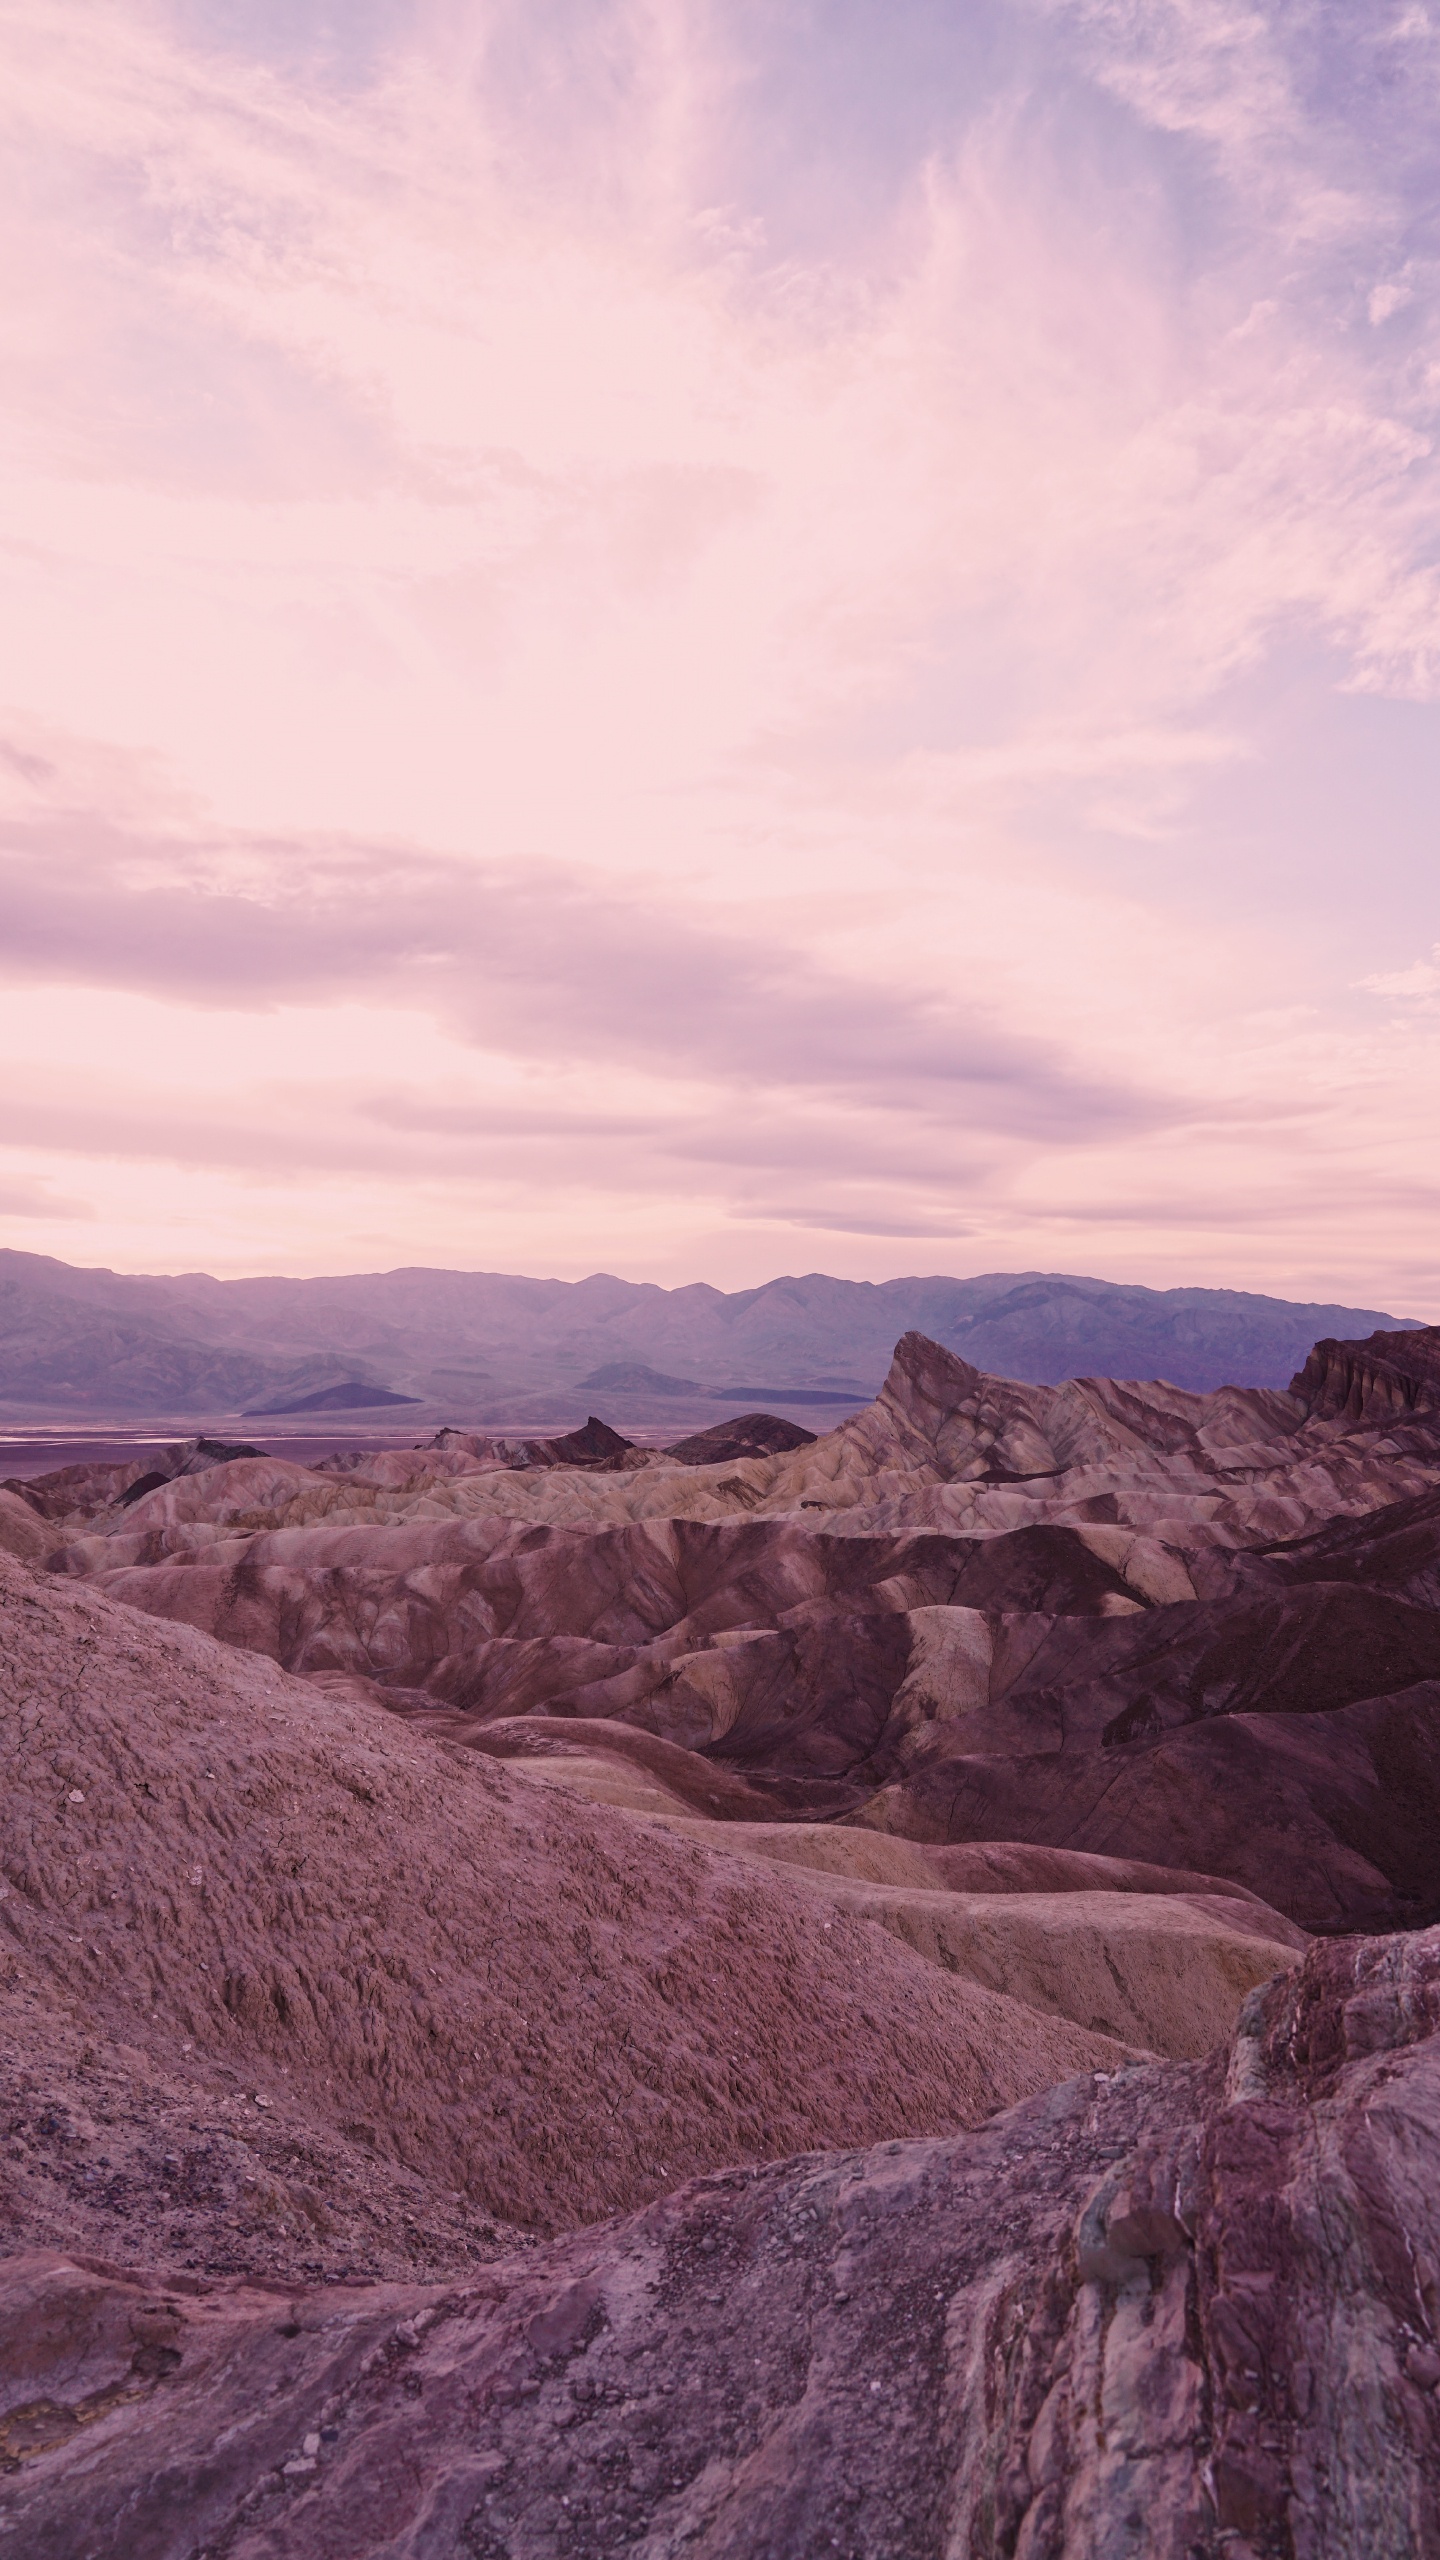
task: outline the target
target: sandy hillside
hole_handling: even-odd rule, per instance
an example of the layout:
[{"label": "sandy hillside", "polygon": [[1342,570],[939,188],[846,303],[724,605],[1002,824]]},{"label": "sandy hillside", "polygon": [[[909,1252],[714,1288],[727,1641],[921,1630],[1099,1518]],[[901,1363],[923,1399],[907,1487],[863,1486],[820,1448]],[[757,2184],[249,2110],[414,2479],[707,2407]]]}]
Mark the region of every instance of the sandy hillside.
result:
[{"label": "sandy hillside", "polygon": [[[85,2135],[85,2050],[113,2084],[118,2046],[195,2092],[194,2115],[340,2141],[490,2215],[548,2230],[631,2205],[703,2167],[970,2123],[1071,2071],[1121,2058],[1116,2044],[945,1972],[857,1913],[833,1911],[797,1880],[590,1805],[289,1677],[275,1666],[0,1560],[0,1654],[8,1693],[0,1822],[0,1926],[6,1998],[24,2001],[27,2069],[72,2068],[79,2134],[64,2159],[86,2209],[103,2199],[106,2134]],[[15,2237],[59,2237],[36,2223],[20,2176],[10,2222]]]}]

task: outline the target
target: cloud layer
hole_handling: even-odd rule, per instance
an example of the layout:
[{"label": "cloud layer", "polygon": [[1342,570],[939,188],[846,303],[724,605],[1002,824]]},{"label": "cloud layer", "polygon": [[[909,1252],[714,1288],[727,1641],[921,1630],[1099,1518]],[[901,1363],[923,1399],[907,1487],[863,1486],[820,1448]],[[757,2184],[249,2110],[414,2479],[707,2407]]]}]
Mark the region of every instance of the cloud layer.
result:
[{"label": "cloud layer", "polygon": [[1436,1025],[1424,955],[1440,930],[1429,827],[1440,667],[1434,225],[1427,180],[1440,42],[1423,10],[1220,0],[902,0],[894,13],[643,0],[263,9],[0,0],[0,110],[11,127],[2,507],[11,613],[0,646],[0,1065],[10,1093],[0,1207],[26,1241],[130,1265],[327,1268],[391,1258],[749,1281],[797,1259],[873,1276],[936,1256],[968,1268],[1054,1261],[1162,1282],[1195,1276],[1440,1312],[1436,1203],[1412,1168],[1435,1157]]}]

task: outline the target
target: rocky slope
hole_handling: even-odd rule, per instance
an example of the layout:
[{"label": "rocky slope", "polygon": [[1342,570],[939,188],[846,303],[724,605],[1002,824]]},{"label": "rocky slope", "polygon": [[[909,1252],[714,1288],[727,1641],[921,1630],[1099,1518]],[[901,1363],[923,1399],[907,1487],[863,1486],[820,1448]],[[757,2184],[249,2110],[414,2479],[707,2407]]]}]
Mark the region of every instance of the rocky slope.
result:
[{"label": "rocky slope", "polygon": [[1440,2539],[1440,1935],[1328,1945],[1251,1998],[1232,2044],[1204,2062],[1079,2076],[971,2133],[704,2177],[639,2214],[425,2285],[267,2287],[106,2268],[54,2251],[12,2257],[0,2275],[10,2539],[30,2560],[357,2559],[452,2553],[474,2560],[564,2560],[625,2549],[714,2560],[1075,2560],[1429,2560]]},{"label": "rocky slope", "polygon": [[747,1414],[723,1449],[637,1450],[601,1424],[549,1441],[458,1432],[314,1466],[180,1442],[141,1465],[71,1470],[0,1493],[0,2546],[56,2560],[381,2560],[528,2560],[622,2549],[775,2560],[1302,2560],[1430,2552],[1440,2503],[1439,2183],[1440,1900],[1440,1415],[1427,1401],[1437,1336],[1321,1346],[1288,1391],[999,1380],[912,1333],[872,1406],[814,1441]]},{"label": "rocky slope", "polygon": [[1292,1385],[1311,1413],[1354,1421],[1440,1411],[1440,1330],[1427,1328],[1397,1332],[1378,1331],[1362,1342],[1325,1339],[1315,1345]]},{"label": "rocky slope", "polygon": [[[0,1651],[7,1709],[0,1731],[0,1987],[12,2053],[39,2068],[50,2019],[80,2032],[113,2080],[123,2046],[140,2081],[157,2072],[194,2083],[190,2107],[228,2143],[270,2120],[404,2171],[481,2215],[547,2229],[623,2207],[702,2166],[977,2120],[1011,2097],[1124,2046],[917,1955],[894,1932],[826,1904],[785,1873],[590,1805],[235,1651],[0,1559]],[[114,2213],[117,2243],[140,2211],[133,2169],[118,2170],[74,2188],[87,2211]],[[13,2151],[0,2176],[11,2232],[36,2232],[24,2182],[36,2165]],[[65,2155],[79,2172],[111,2147],[99,2133]],[[88,2119],[83,2072],[62,2105]],[[44,2236],[61,2237],[67,2206],[58,2194]],[[149,2162],[152,2192],[164,2201],[163,2155]]]}]

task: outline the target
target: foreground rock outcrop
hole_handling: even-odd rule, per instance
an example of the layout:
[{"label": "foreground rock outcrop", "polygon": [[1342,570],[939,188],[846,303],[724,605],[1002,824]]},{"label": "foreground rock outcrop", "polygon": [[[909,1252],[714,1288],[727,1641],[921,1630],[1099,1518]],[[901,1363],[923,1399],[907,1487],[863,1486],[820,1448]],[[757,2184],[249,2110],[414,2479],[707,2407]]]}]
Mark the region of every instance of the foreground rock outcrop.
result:
[{"label": "foreground rock outcrop", "polygon": [[1070,2080],[975,2132],[703,2178],[639,2214],[433,2286],[269,2290],[100,2268],[55,2252],[17,2256],[0,2269],[7,2525],[26,2560],[361,2559],[456,2552],[483,2560],[556,2560],[629,2548],[713,2560],[1075,2560],[1429,2560],[1440,2540],[1440,1933],[1328,1945],[1250,2000],[1231,2046],[1202,2064],[1136,2066]]}]

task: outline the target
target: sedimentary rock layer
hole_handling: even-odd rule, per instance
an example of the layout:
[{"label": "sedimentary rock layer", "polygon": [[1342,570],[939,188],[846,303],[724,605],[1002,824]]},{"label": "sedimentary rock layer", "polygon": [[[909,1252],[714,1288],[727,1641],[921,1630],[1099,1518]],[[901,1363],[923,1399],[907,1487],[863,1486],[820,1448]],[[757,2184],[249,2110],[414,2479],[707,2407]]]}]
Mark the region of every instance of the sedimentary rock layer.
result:
[{"label": "sedimentary rock layer", "polygon": [[1320,1349],[1290,1393],[996,1379],[910,1334],[875,1405],[813,1442],[742,1417],[725,1449],[638,1450],[600,1423],[544,1444],[463,1432],[311,1467],[180,1443],[154,1468],[76,1471],[0,1502],[0,2212],[0,2519],[27,2560],[579,2559],[623,2548],[726,2560],[1440,2560],[1440,1932],[1308,1938],[1440,1917],[1440,1425],[1425,1334]]},{"label": "sedimentary rock layer", "polygon": [[[1014,1839],[1213,1872],[1264,1896],[1308,1930],[1426,1924],[1440,1915],[1440,1508],[1440,1423],[1418,1401],[1334,1412],[1332,1344],[1290,1394],[1086,1380],[1051,1389],[986,1377],[935,1344],[906,1335],[876,1404],[819,1441],[716,1464],[633,1448],[595,1422],[568,1442],[516,1443],[450,1432],[411,1452],[362,1453],[310,1469],[267,1457],[187,1460],[155,1487],[41,1480],[29,1500],[55,1531],[54,1565],[151,1614],[183,1622],[316,1680],[348,1679],[375,1701],[461,1741],[517,1716],[631,1727],[740,1785],[745,1813],[855,1822],[931,1842]],[[1350,1348],[1424,1377],[1434,1345],[1420,1332]],[[680,1801],[714,1815],[690,1780]]]}]

